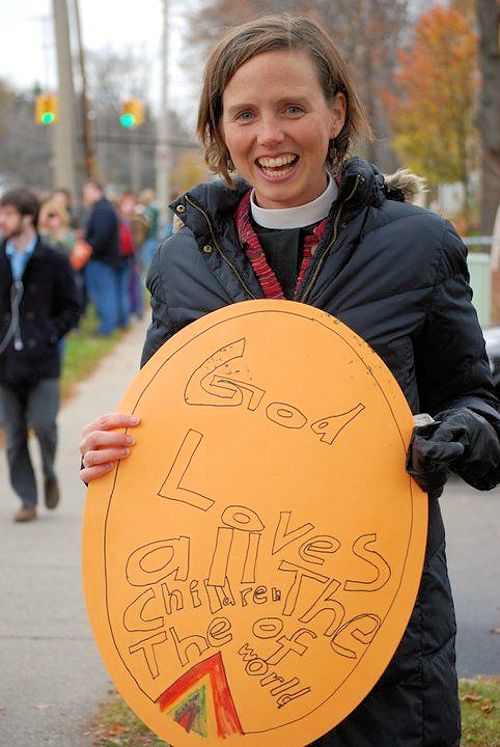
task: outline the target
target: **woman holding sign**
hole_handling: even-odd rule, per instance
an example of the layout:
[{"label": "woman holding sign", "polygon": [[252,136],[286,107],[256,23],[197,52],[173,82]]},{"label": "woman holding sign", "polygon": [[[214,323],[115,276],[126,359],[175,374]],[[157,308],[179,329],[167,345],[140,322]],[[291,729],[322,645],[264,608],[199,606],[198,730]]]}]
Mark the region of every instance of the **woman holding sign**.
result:
[{"label": "woman holding sign", "polygon": [[[372,135],[345,65],[330,39],[310,19],[270,15],[231,30],[208,59],[199,109],[198,133],[204,145],[207,163],[221,179],[195,187],[171,206],[182,228],[159,248],[147,277],[154,311],[141,360],[144,364],[169,337],[198,317],[232,303],[252,299],[290,299],[323,309],[352,328],[381,356],[397,380],[413,412],[430,412],[429,424],[416,428],[406,468],[429,494],[429,525],[426,558],[418,599],[402,642],[376,687],[342,723],[314,744],[335,747],[451,747],[459,744],[460,732],[454,647],[455,625],[444,551],[444,532],[438,500],[450,469],[478,489],[492,489],[499,481],[500,449],[498,439],[500,423],[480,329],[470,299],[465,248],[450,223],[405,201],[418,188],[418,180],[403,172],[387,180],[375,166],[349,154],[358,138]],[[81,447],[83,457],[82,480],[98,479],[129,453],[134,439],[118,430],[136,425],[138,419],[114,412],[85,427]]]}]

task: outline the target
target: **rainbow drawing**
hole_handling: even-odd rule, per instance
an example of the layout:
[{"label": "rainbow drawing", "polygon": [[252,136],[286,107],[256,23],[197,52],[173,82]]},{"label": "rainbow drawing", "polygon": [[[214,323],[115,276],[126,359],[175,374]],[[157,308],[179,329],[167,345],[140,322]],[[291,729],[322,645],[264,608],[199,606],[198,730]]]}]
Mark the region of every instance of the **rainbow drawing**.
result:
[{"label": "rainbow drawing", "polygon": [[225,738],[233,734],[244,734],[243,730],[232,698],[220,652],[194,665],[163,692],[156,701],[161,711],[166,711],[173,720],[185,729],[188,733],[192,731],[205,738],[209,738],[208,699],[211,697],[218,738]]}]

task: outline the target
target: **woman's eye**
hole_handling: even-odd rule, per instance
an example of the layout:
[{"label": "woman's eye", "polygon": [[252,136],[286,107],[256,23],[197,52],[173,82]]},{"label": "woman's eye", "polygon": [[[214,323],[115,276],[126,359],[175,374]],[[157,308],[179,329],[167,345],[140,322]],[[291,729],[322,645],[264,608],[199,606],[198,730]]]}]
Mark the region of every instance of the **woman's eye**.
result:
[{"label": "woman's eye", "polygon": [[288,113],[295,114],[302,113],[302,108],[297,105],[289,105],[286,110],[287,110]]},{"label": "woman's eye", "polygon": [[240,113],[236,116],[237,121],[238,120],[244,121],[248,121],[253,117],[253,113],[249,111],[245,111]]}]

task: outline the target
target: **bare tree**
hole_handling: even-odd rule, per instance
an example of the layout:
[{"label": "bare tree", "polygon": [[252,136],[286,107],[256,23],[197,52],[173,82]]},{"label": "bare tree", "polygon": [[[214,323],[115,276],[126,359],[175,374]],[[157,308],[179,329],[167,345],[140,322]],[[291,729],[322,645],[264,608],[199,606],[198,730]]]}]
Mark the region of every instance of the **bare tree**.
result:
[{"label": "bare tree", "polygon": [[382,92],[392,88],[396,61],[396,50],[406,41],[408,22],[408,0],[391,0],[381,3],[376,0],[319,0],[311,5],[317,8],[333,38],[351,67],[360,92],[367,116],[374,130],[376,139],[366,147],[366,156],[371,160],[376,162],[385,170],[391,170],[397,166],[397,159],[391,147],[392,132],[382,97]]},{"label": "bare tree", "polygon": [[391,86],[396,62],[396,50],[405,40],[407,33],[409,0],[387,0],[383,3],[373,0],[270,0],[241,0],[237,3],[227,0],[212,0],[203,3],[192,13],[190,21],[189,46],[192,55],[196,54],[199,66],[199,59],[205,56],[226,27],[238,24],[262,14],[288,12],[292,14],[304,13],[314,18],[331,34],[347,61],[359,86],[362,100],[377,139],[365,148],[365,155],[386,170],[394,168],[398,163],[390,144],[391,131],[380,93]]},{"label": "bare tree", "polygon": [[[148,95],[151,90],[151,77],[152,61],[143,49],[130,48],[119,52],[109,49],[88,53],[89,98],[94,119],[93,133],[97,143],[97,164],[102,180],[120,189],[146,186],[150,187],[155,185],[155,150],[156,138],[155,115]],[[144,124],[129,131],[120,125],[120,114],[122,102],[130,97],[144,100],[146,107],[146,116]],[[170,111],[172,138],[188,139],[175,112]],[[138,175],[132,172],[139,170],[139,185],[135,184]],[[174,151],[174,167],[176,155]]]},{"label": "bare tree", "polygon": [[484,235],[491,235],[497,208],[500,204],[500,4],[499,0],[476,0],[476,10],[480,36],[480,64],[482,76],[482,84],[478,122],[481,138],[482,161],[481,176],[481,230]]},{"label": "bare tree", "polygon": [[52,187],[52,171],[51,167],[52,149],[51,127],[42,126],[35,123],[34,113],[36,96],[39,92],[38,88],[28,91],[21,92],[0,81],[0,174],[10,182],[22,184],[41,192],[49,191]]}]

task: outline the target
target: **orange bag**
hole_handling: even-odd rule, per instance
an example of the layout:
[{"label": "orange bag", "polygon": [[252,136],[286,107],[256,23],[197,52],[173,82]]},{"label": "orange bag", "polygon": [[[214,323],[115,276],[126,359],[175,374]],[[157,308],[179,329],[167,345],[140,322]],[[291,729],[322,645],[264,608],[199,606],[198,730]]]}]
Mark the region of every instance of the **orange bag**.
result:
[{"label": "orange bag", "polygon": [[82,238],[76,240],[74,247],[69,256],[69,260],[72,267],[75,271],[81,270],[91,258],[93,250],[91,245]]}]

